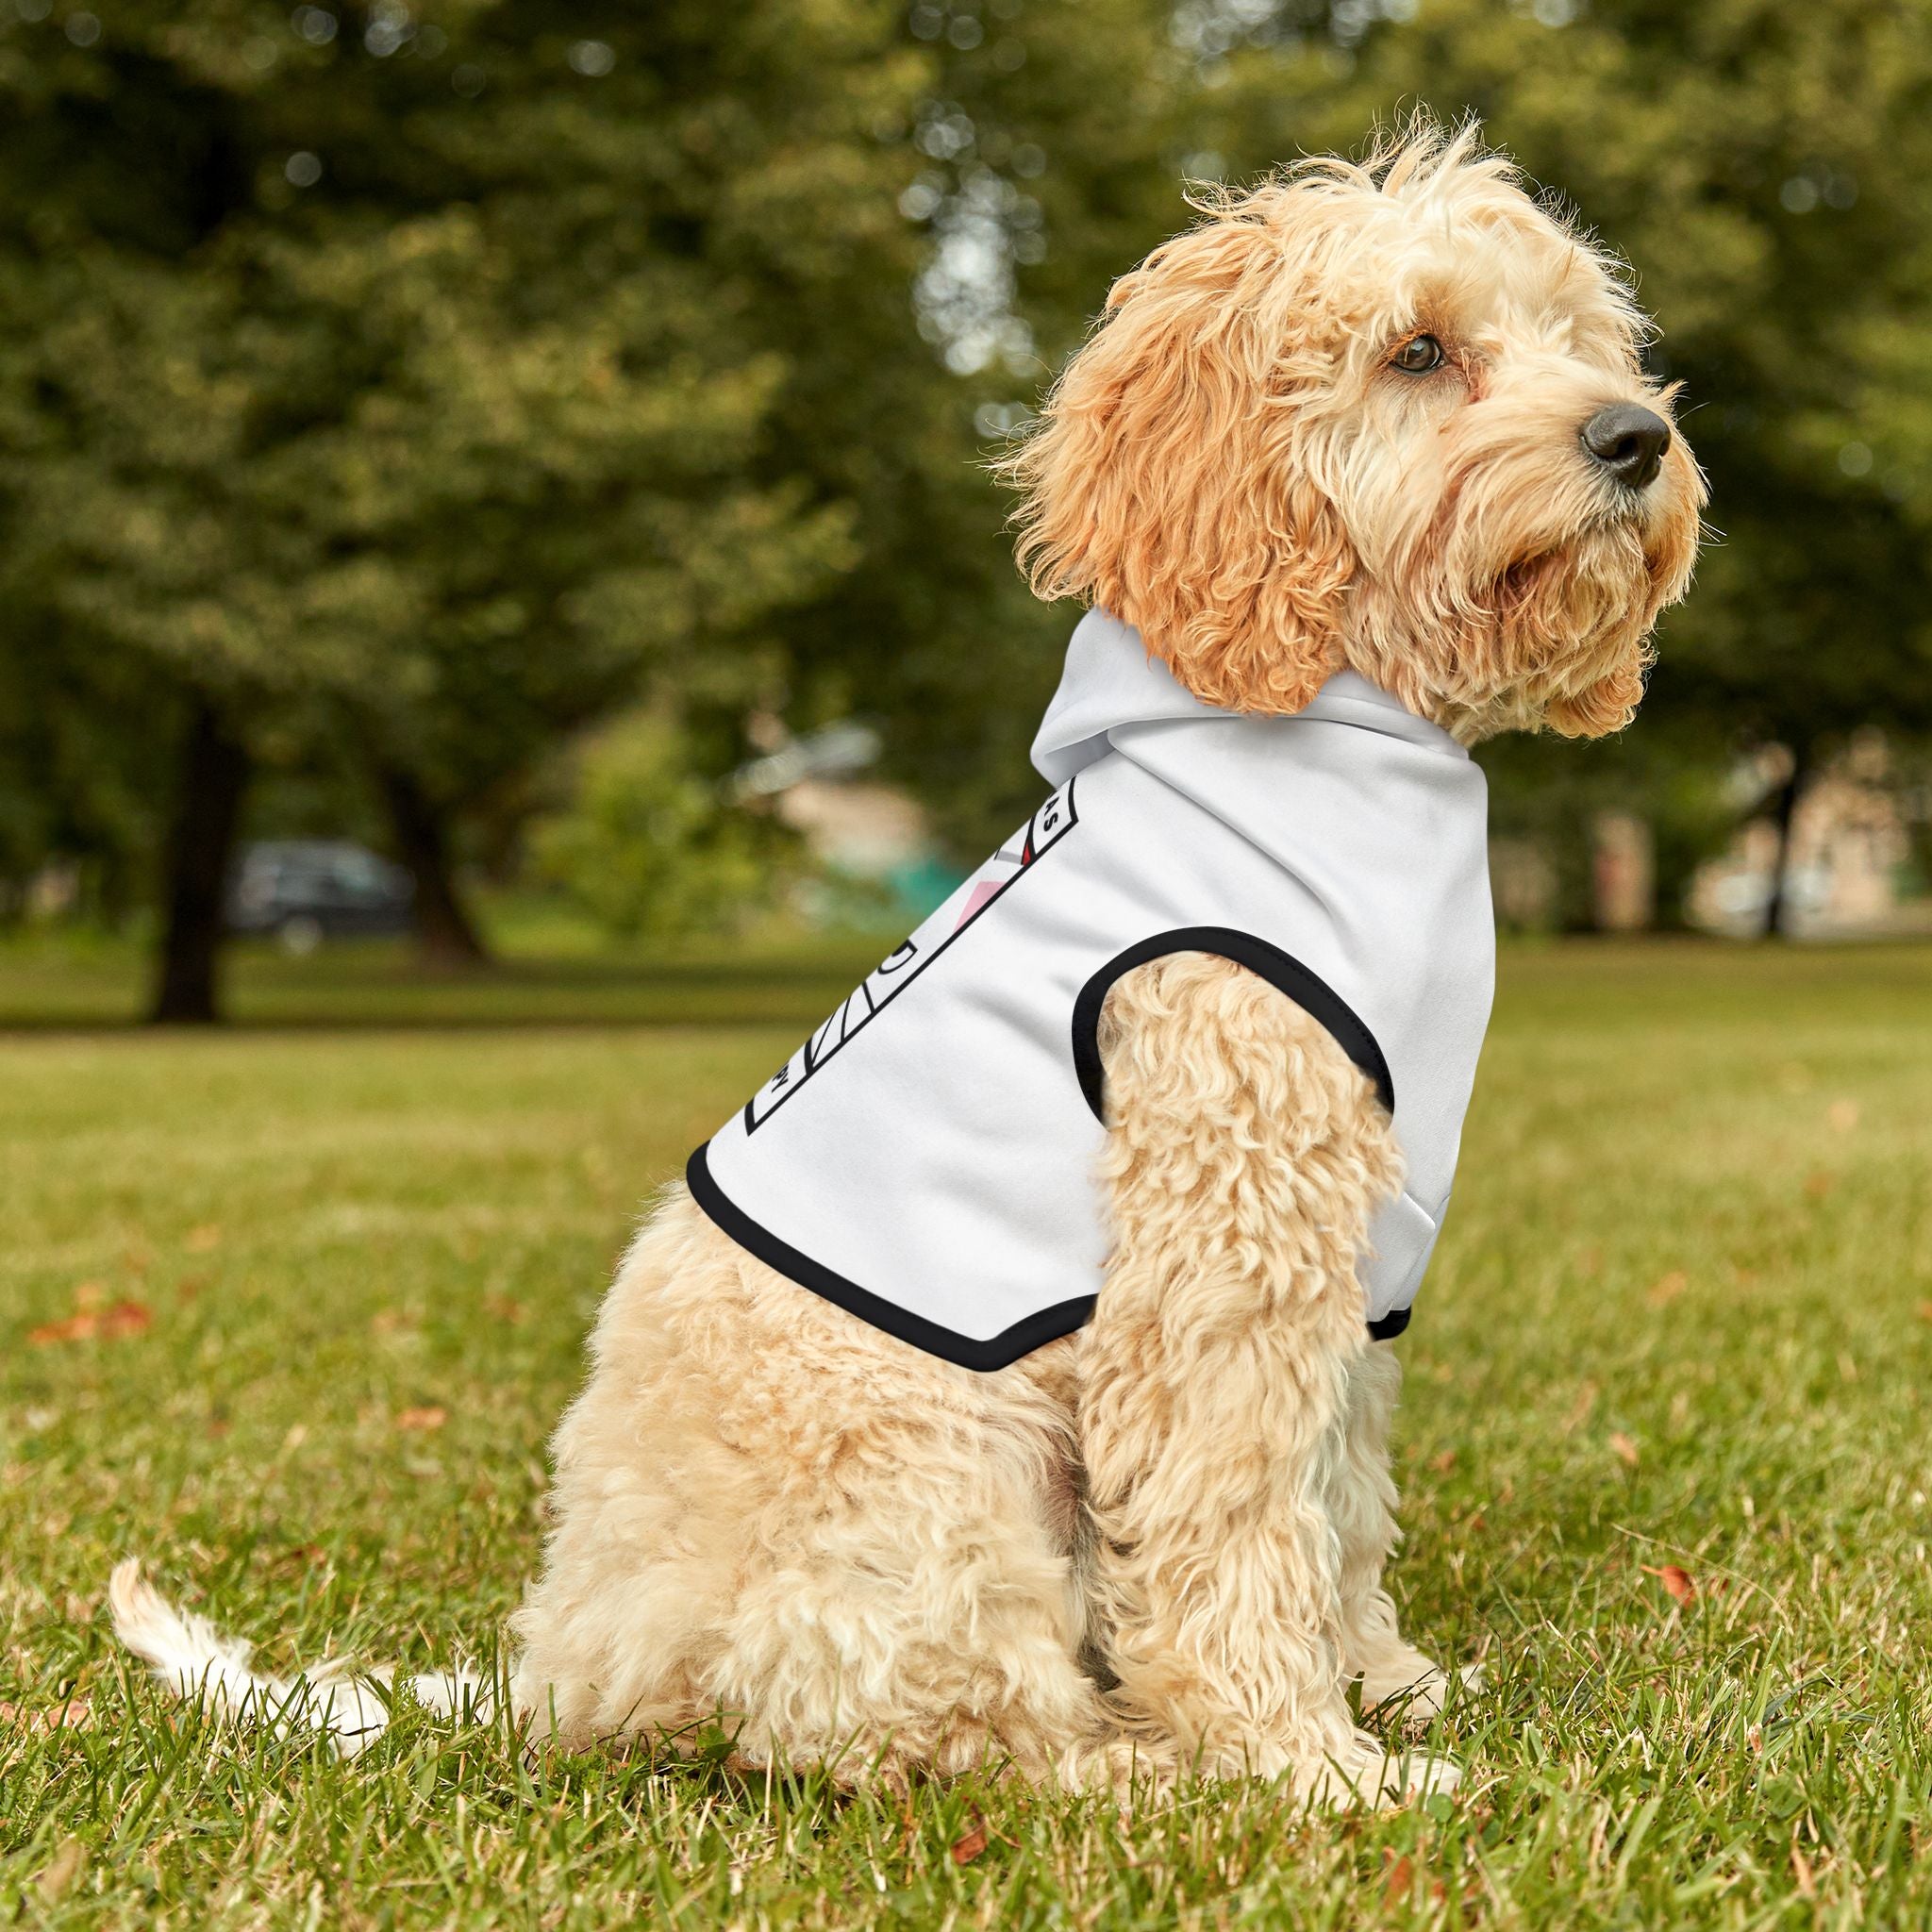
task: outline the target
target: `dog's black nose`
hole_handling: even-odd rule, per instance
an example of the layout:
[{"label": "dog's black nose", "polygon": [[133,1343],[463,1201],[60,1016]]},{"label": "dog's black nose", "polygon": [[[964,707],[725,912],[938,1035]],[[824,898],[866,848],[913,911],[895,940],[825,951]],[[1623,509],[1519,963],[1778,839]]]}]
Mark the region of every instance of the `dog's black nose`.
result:
[{"label": "dog's black nose", "polygon": [[1632,490],[1644,488],[1656,478],[1672,440],[1671,426],[1655,412],[1635,404],[1616,404],[1599,410],[1583,426],[1580,439],[1589,454],[1620,483]]}]

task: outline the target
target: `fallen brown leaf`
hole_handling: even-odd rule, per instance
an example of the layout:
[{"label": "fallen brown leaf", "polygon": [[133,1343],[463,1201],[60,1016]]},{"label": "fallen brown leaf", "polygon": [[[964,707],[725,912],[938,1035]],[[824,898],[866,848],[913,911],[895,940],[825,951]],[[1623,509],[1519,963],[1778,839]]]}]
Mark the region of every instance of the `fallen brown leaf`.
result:
[{"label": "fallen brown leaf", "polygon": [[1679,1605],[1688,1605],[1695,1596],[1697,1587],[1694,1580],[1686,1571],[1676,1564],[1666,1564],[1658,1567],[1641,1566],[1645,1574],[1655,1576],[1667,1593]]},{"label": "fallen brown leaf", "polygon": [[1647,1298],[1652,1306],[1664,1307],[1681,1295],[1689,1286],[1689,1276],[1683,1270],[1672,1270],[1662,1276],[1649,1289]]},{"label": "fallen brown leaf", "polygon": [[1932,1298],[1919,1302],[1917,1308],[1917,1314],[1919,1319],[1932,1324]]},{"label": "fallen brown leaf", "polygon": [[1799,1894],[1807,1899],[1816,1898],[1816,1889],[1813,1866],[1794,1840],[1790,1850],[1790,1863]]},{"label": "fallen brown leaf", "polygon": [[1443,1450],[1430,1460],[1429,1468],[1440,1474],[1449,1474],[1456,1465],[1457,1452],[1452,1447]]},{"label": "fallen brown leaf", "polygon": [[1630,1436],[1621,1431],[1611,1433],[1608,1439],[1608,1446],[1618,1458],[1633,1469],[1638,1467],[1641,1459],[1639,1445]]},{"label": "fallen brown leaf", "polygon": [[985,1852],[988,1842],[988,1833],[984,1819],[975,1812],[973,1826],[952,1844],[949,1857],[956,1865],[963,1866],[974,1861]]},{"label": "fallen brown leaf", "polygon": [[36,1886],[43,1902],[53,1904],[65,1896],[83,1871],[86,1861],[86,1849],[77,1839],[70,1837],[63,1840],[47,1864],[37,1876]]},{"label": "fallen brown leaf", "polygon": [[39,1325],[29,1330],[27,1340],[29,1345],[39,1347],[67,1341],[88,1339],[95,1333],[98,1325],[98,1317],[91,1312],[82,1312],[62,1320]]},{"label": "fallen brown leaf", "polygon": [[44,1346],[96,1338],[116,1339],[142,1332],[151,1325],[152,1314],[144,1304],[125,1300],[108,1308],[86,1308],[59,1321],[40,1325],[28,1331],[28,1345]]},{"label": "fallen brown leaf", "polygon": [[494,1294],[485,1297],[482,1305],[486,1313],[497,1320],[510,1325],[519,1325],[525,1321],[526,1312],[522,1303],[508,1295]]},{"label": "fallen brown leaf", "polygon": [[0,1724],[22,1723],[31,1733],[43,1736],[63,1730],[76,1730],[91,1726],[92,1720],[89,1697],[83,1694],[59,1705],[37,1708],[10,1702],[0,1701]]},{"label": "fallen brown leaf", "polygon": [[407,1408],[394,1417],[394,1426],[399,1430],[426,1432],[441,1429],[447,1421],[447,1410],[440,1406],[430,1405]]},{"label": "fallen brown leaf", "polygon": [[1386,1905],[1392,1906],[1407,1903],[1411,1893],[1414,1871],[1411,1859],[1407,1855],[1395,1857],[1388,1865],[1384,1883],[1384,1900]]}]

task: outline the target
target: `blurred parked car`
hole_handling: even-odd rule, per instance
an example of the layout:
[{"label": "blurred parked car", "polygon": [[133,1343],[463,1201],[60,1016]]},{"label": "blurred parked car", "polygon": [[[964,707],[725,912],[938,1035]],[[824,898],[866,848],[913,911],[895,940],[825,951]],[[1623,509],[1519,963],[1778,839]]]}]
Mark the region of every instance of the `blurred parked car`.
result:
[{"label": "blurred parked car", "polygon": [[227,904],[228,928],[239,934],[275,937],[289,952],[310,953],[327,938],[399,935],[409,930],[414,888],[408,873],[358,844],[343,841],[280,841],[255,843],[245,848],[231,885]]}]

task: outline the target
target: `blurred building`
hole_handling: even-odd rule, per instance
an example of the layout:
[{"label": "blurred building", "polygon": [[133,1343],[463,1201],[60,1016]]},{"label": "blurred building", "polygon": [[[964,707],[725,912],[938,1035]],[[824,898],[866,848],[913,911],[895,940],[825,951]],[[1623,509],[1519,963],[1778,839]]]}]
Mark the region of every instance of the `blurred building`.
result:
[{"label": "blurred building", "polygon": [[[1895,782],[1882,736],[1863,734],[1840,759],[1806,787],[1793,812],[1785,880],[1787,931],[1805,938],[1850,937],[1932,930],[1932,904],[1912,891],[1909,797]],[[1734,936],[1755,934],[1763,928],[1778,856],[1778,836],[1773,818],[1761,814],[1742,824],[1724,855],[1703,868],[1694,879],[1686,910],[1692,924]]]},{"label": "blurred building", "polygon": [[[1580,826],[1496,836],[1491,845],[1491,888],[1499,925],[1507,930],[1547,931],[1576,923],[1607,933],[1631,933],[1682,921],[1698,929],[1737,938],[1756,938],[1765,929],[1781,853],[1776,806],[1791,773],[1789,753],[1774,745],[1739,764],[1726,789],[1736,828],[1720,854],[1698,867],[1667,905],[1661,900],[1657,830],[1640,809],[1603,809],[1589,815]],[[1784,853],[1783,929],[1789,937],[1843,939],[1932,932],[1925,855],[1932,850],[1932,786],[1908,784],[1883,733],[1863,732],[1801,787]]]},{"label": "blurred building", "polygon": [[866,775],[877,760],[881,742],[873,728],[850,720],[785,741],[733,773],[726,789],[737,801],[767,798],[782,820],[804,837],[825,875],[810,891],[808,910],[832,924],[871,908],[886,919],[921,918],[937,907],[957,885],[962,874],[946,862],[932,833],[927,812],[909,793]]}]

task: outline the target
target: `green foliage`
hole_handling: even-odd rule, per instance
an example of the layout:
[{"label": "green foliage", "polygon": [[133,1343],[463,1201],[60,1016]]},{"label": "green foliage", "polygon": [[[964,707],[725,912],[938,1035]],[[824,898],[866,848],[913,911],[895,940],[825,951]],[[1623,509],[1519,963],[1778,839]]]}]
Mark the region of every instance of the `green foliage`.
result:
[{"label": "green foliage", "polygon": [[[561,968],[461,991],[475,1017],[571,1018],[597,997],[610,1025],[274,1027],[210,1044],[72,1033],[0,1042],[8,1126],[0,1248],[0,1911],[29,1926],[758,1927],[1494,1928],[1494,1932],[1926,1924],[1932,1917],[1932,1669],[1924,1493],[1932,1357],[1932,954],[1914,950],[1606,946],[1508,949],[1455,1206],[1413,1328],[1394,1444],[1407,1537],[1392,1572],[1407,1628],[1437,1656],[1486,1659],[1487,1684],[1451,1713],[1441,1742],[1470,1772],[1453,1803],[1356,1821],[1305,1820],[1277,1789],[1227,1787],[1137,1814],[977,1778],[873,1800],[609,1752],[528,1758],[494,1725],[437,1724],[416,1710],[351,1765],[294,1742],[215,1736],[116,1660],[98,1607],[111,1563],[142,1551],[183,1604],[256,1641],[268,1669],[341,1652],[427,1669],[466,1651],[489,1665],[542,1541],[542,1441],[581,1380],[583,1335],[644,1194],[769,1072],[877,955],[796,961],[788,979],[732,947],[576,985]],[[422,1010],[409,974],[327,989],[325,953],[283,1017],[398,1019]],[[72,1319],[79,1286],[151,1309],[144,1332],[25,1346],[28,1329]],[[1699,1585],[1680,1608],[1649,1573],[1674,1562]],[[397,1428],[405,1410],[443,1409],[440,1430]],[[955,1862],[978,1809],[987,1848]],[[11,958],[0,954],[0,1006],[15,1006]]]},{"label": "green foliage", "polygon": [[1005,830],[1033,788],[1024,748],[1056,674],[1071,612],[1038,608],[1016,579],[985,458],[1030,407],[1122,270],[1187,220],[1182,175],[1245,176],[1425,103],[1450,119],[1469,111],[1633,259],[1668,333],[1656,357],[1712,480],[1714,542],[1690,604],[1669,619],[1639,764],[1712,764],[1766,739],[1818,750],[1874,716],[1896,734],[1932,732],[1932,359],[1920,347],[1931,285],[1932,11],[1919,0],[1595,1],[1591,7],[1442,0],[1419,8],[1264,0],[673,0],[596,21],[554,0],[294,8],[241,0],[130,0],[97,16],[0,8],[0,870],[18,876],[46,852],[104,853],[130,884],[154,850],[170,741],[195,700],[210,695],[272,767],[401,766],[507,851],[556,743],[640,700],[674,703],[721,766],[755,706],[801,729],[856,711],[884,726],[889,774],[920,791],[962,855]]},{"label": "green foliage", "polygon": [[1177,185],[1191,84],[1173,58],[1166,6],[1156,0],[919,0],[903,11],[908,42],[930,63],[920,101],[890,132],[911,175],[898,205],[915,251],[908,284],[856,312],[842,307],[801,317],[800,370],[816,375],[784,420],[804,459],[860,505],[861,563],[786,619],[791,722],[802,726],[854,709],[884,724],[886,772],[920,792],[958,858],[972,863],[1031,808],[1039,791],[1025,751],[1058,677],[1074,611],[1034,602],[1013,568],[1005,498],[984,470],[1099,310],[1110,281],[1189,217]]},{"label": "green foliage", "polygon": [[[1368,129],[1424,105],[1450,122],[1470,114],[1640,269],[1641,295],[1666,327],[1653,366],[1679,385],[1683,424],[1710,476],[1712,541],[1690,603],[1666,619],[1652,695],[1627,751],[1607,750],[1559,771],[1571,748],[1502,749],[1491,764],[1500,818],[1536,818],[1557,791],[1574,791],[1578,808],[1545,825],[1572,874],[1582,867],[1583,795],[1658,813],[1662,867],[1672,886],[1722,834],[1718,776],[1739,748],[1774,741],[1821,755],[1870,719],[1899,736],[1932,732],[1932,359],[1920,347],[1932,279],[1932,140],[1921,104],[1932,82],[1932,8],[1877,0],[1823,8],[1786,0],[1723,0],[1690,8],[1630,0],[1532,8],[1516,0],[1435,0],[1420,8],[1195,0],[1169,8],[1071,9],[983,10],[987,33],[941,70],[955,157],[931,162],[915,188],[939,230],[976,193],[1006,233],[1013,310],[1049,366],[1070,346],[1112,277],[1188,218],[1176,184],[1182,172],[1244,179],[1304,152],[1361,149]],[[926,747],[925,775],[963,800],[974,787],[963,767],[1015,768],[1066,621],[1001,608],[996,642],[950,673],[974,728],[934,710],[893,735]],[[1025,393],[994,356],[971,378],[991,395]],[[1002,75],[996,58],[1008,33],[1024,41],[1024,63]]]},{"label": "green foliage", "polygon": [[924,70],[879,0],[647,8],[589,42],[576,9],[544,5],[450,5],[420,24],[394,7],[334,11],[130,2],[79,45],[58,19],[0,21],[0,159],[12,192],[0,214],[0,589],[18,629],[51,635],[62,658],[132,658],[165,684],[211,693],[268,750],[333,736],[411,769],[443,801],[465,802],[518,777],[563,731],[660,681],[738,707],[771,674],[773,617],[855,563],[855,506],[773,446],[772,425],[794,371],[785,320],[802,291],[906,287],[917,243],[892,206],[904,162],[867,131],[880,113],[908,113]]},{"label": "green foliage", "polygon": [[0,624],[0,924],[19,912],[24,885],[51,855],[79,865],[87,886],[88,911],[112,920],[138,899],[142,882],[131,874],[130,856],[152,848],[158,832],[157,804],[168,778],[165,732],[172,708],[168,684],[149,664],[117,654],[62,649],[58,633],[19,608]]},{"label": "green foliage", "polygon": [[572,801],[566,808],[535,822],[531,843],[538,868],[616,938],[674,937],[729,929],[775,906],[784,887],[800,876],[806,866],[797,840],[772,816],[722,802],[717,782],[693,767],[689,736],[662,712],[641,711],[614,722],[575,753]]}]

